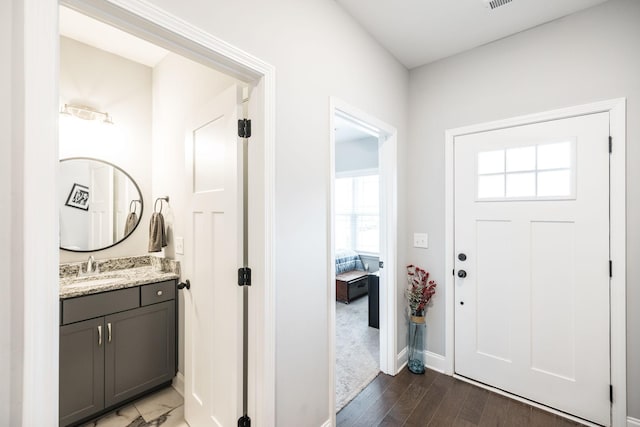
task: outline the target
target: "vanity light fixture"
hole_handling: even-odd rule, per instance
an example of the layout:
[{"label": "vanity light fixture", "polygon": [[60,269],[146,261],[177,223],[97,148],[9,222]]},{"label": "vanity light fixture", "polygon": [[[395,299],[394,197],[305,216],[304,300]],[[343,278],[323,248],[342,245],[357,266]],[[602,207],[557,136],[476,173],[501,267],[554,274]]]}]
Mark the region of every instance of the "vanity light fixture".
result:
[{"label": "vanity light fixture", "polygon": [[113,124],[111,117],[108,112],[101,112],[87,106],[71,104],[64,104],[60,111],[60,114],[65,115],[72,116],[84,120],[91,121],[95,121],[99,120],[106,124]]}]

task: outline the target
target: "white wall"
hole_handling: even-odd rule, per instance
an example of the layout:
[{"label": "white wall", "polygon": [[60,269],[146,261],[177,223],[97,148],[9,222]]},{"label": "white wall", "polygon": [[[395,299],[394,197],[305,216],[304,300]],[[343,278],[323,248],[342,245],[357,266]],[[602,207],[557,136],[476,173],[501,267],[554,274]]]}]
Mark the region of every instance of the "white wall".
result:
[{"label": "white wall", "polygon": [[408,72],[376,43],[333,2],[324,0],[295,1],[291,0],[244,1],[240,19],[237,4],[230,2],[213,2],[202,0],[178,3],[172,0],[151,0],[153,4],[276,66],[276,207],[275,254],[277,319],[276,324],[276,408],[277,426],[300,425],[317,426],[329,419],[329,400],[327,310],[328,267],[330,262],[327,258],[327,204],[329,177],[329,96],[336,96],[399,129],[400,146],[404,146]]},{"label": "white wall", "polygon": [[[640,158],[640,50],[640,2],[632,0],[612,0],[602,5],[501,40],[411,71],[409,112],[411,124],[407,165],[407,193],[416,195],[407,211],[408,230],[425,231],[430,235],[430,249],[409,249],[407,260],[423,266],[430,270],[440,285],[444,285],[444,133],[445,129],[619,97],[627,97],[627,157],[627,227],[628,233],[627,278],[628,414],[640,419],[640,315],[636,308],[640,295],[640,264],[634,261],[640,257],[640,169],[633,167]],[[444,294],[441,287],[428,314],[427,350],[444,355]]]},{"label": "white wall", "polygon": [[370,169],[378,169],[378,138],[370,137],[354,140],[336,142],[335,161],[335,165],[336,173],[359,170]]},{"label": "white wall", "polygon": [[[148,225],[154,202],[151,191],[151,167],[152,73],[151,68],[65,37],[60,37],[60,104],[69,103],[87,105],[109,113],[115,124],[111,126],[101,126],[95,137],[76,140],[69,138],[60,141],[60,158],[80,156],[97,158],[114,164],[129,174],[140,187],[144,204],[144,211],[141,223],[128,238],[114,247],[92,253],[97,259],[125,256],[134,256],[146,254],[148,241]],[[85,261],[89,254],[60,250],[60,262]],[[72,123],[76,119],[67,119]]]},{"label": "white wall", "polygon": [[[168,230],[168,245],[164,250],[165,255],[183,262],[183,256],[175,254],[175,236],[185,237],[186,215],[188,207],[185,161],[184,144],[186,123],[200,107],[235,82],[232,78],[176,54],[170,53],[153,70],[153,184],[152,193],[154,198],[169,195],[171,204],[163,212]],[[178,370],[184,373],[184,304],[183,293],[179,291],[179,321],[178,336],[179,340],[178,363]]]}]

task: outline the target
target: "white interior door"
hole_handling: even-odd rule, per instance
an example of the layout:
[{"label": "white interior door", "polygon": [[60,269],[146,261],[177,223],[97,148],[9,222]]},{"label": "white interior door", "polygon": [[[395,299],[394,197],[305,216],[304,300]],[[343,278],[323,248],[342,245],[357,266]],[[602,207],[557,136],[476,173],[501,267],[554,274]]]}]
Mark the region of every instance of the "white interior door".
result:
[{"label": "white interior door", "polygon": [[90,241],[90,248],[100,248],[112,245],[116,240],[114,237],[114,192],[113,167],[109,165],[95,165],[90,167],[90,196],[89,209],[91,226]]},{"label": "white interior door", "polygon": [[605,426],[610,424],[609,293],[609,113],[601,113],[455,137],[455,373]]},{"label": "white interior door", "polygon": [[185,246],[185,277],[190,279],[191,289],[185,293],[185,419],[191,426],[206,427],[224,427],[236,425],[241,414],[242,378],[242,289],[237,283],[237,272],[242,260],[242,145],[237,136],[237,122],[239,115],[241,98],[238,86],[232,86],[206,105],[187,129],[186,142],[186,159],[189,205]]}]

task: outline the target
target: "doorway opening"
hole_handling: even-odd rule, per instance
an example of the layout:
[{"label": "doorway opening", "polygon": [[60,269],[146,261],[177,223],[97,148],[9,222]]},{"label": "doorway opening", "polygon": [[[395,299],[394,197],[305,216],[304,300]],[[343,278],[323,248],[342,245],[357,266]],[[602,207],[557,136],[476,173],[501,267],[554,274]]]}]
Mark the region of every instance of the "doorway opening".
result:
[{"label": "doorway opening", "polygon": [[[187,254],[190,242],[180,239],[186,214],[185,185],[185,128],[204,104],[232,88],[238,118],[247,117],[252,120],[252,144],[245,161],[252,165],[249,173],[243,177],[240,168],[237,175],[239,183],[248,182],[250,203],[247,214],[251,224],[250,233],[243,233],[254,280],[263,286],[252,289],[248,310],[249,354],[246,364],[252,387],[247,396],[242,396],[242,379],[226,388],[240,390],[234,396],[230,396],[232,413],[225,415],[223,424],[230,424],[243,414],[256,414],[264,424],[273,424],[275,415],[274,352],[275,337],[274,333],[273,274],[271,254],[273,219],[272,209],[274,167],[273,163],[274,133],[274,69],[269,65],[159,10],[136,4],[135,11],[123,6],[62,1],[61,15],[65,19],[94,20],[84,31],[94,31],[97,25],[108,25],[125,36],[123,51],[133,47],[126,42],[140,37],[144,43],[156,45],[161,56],[156,64],[146,64],[127,55],[143,55],[151,50],[144,47],[136,52],[116,55],[122,60],[147,65],[147,81],[152,87],[145,89],[153,103],[147,109],[120,105],[129,96],[145,103],[137,90],[131,90],[131,82],[121,78],[111,89],[121,86],[120,98],[112,102],[123,110],[119,120],[112,117],[116,129],[130,131],[124,138],[111,140],[108,147],[91,146],[88,140],[84,147],[62,143],[58,154],[63,157],[77,156],[76,149],[90,150],[84,156],[110,158],[112,163],[128,162],[133,175],[143,182],[140,186],[146,200],[146,221],[156,198],[171,192],[171,203],[164,213],[173,224],[168,230],[168,240],[174,244],[164,249],[164,255],[173,258]],[[80,66],[69,76],[62,76],[69,85],[58,82],[61,103],[100,102],[97,88],[100,79],[107,80],[113,76],[107,65],[93,82],[80,68],[97,64],[82,63],[84,56],[77,51],[100,50],[97,55],[117,57],[105,44],[113,43],[113,37],[101,37],[103,45],[88,46],[88,40],[77,40],[69,33],[63,35],[68,37],[60,50],[63,55],[73,51]],[[145,227],[141,227],[124,242],[130,244],[146,242]],[[182,365],[175,382],[177,389],[184,389],[184,382],[189,383],[189,373]],[[139,129],[131,132],[132,127],[143,127],[146,119],[148,127],[145,147],[137,147],[140,137]],[[243,145],[237,134],[237,122],[228,119],[224,128],[234,130],[239,148]],[[83,78],[85,92],[73,94],[71,88]],[[113,247],[100,255],[106,258],[117,256],[117,248]],[[235,275],[241,264],[228,266]],[[240,369],[243,362],[241,357],[233,357]],[[146,244],[136,250],[146,254]],[[203,374],[201,383],[212,379]],[[52,405],[58,405],[57,399],[52,399]],[[188,87],[194,90],[185,96]],[[148,166],[156,162],[156,169]]]},{"label": "doorway opening", "polygon": [[380,371],[392,375],[396,374],[396,316],[395,311],[396,221],[396,132],[394,128],[340,101],[332,99],[331,118],[331,173],[330,234],[329,298],[331,355],[330,362],[334,385],[330,387],[332,415],[341,409],[374,379]]}]

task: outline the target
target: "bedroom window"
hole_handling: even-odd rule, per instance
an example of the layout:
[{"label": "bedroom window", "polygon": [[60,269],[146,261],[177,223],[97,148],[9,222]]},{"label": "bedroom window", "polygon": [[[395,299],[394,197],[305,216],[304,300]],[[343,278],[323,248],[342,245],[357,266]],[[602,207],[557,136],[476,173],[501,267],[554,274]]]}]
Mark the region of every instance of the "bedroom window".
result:
[{"label": "bedroom window", "polygon": [[379,178],[377,174],[338,177],[335,182],[335,210],[336,214],[335,231],[336,247],[352,249],[360,253],[378,254],[379,250]]}]

